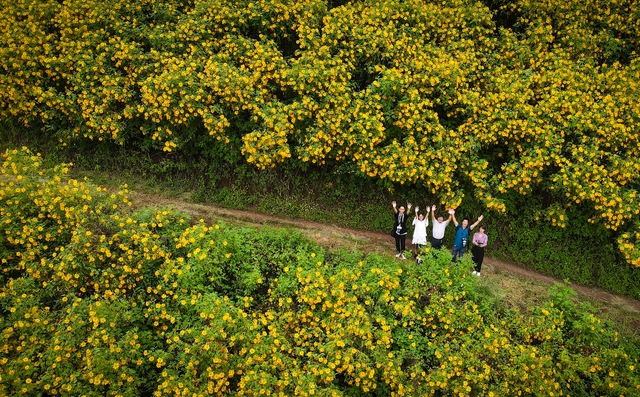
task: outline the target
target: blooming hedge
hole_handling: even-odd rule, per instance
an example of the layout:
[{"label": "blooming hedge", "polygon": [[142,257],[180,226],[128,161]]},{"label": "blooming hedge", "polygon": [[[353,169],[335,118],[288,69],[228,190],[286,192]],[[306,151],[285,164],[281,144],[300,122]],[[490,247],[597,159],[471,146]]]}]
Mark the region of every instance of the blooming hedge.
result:
[{"label": "blooming hedge", "polygon": [[25,149],[4,152],[0,173],[0,263],[0,395],[175,396],[226,395],[332,396],[515,395],[633,395],[639,393],[638,351],[623,343],[609,325],[571,300],[572,290],[557,285],[546,302],[523,313],[502,306],[479,290],[468,259],[452,267],[449,252],[427,253],[424,266],[374,254],[325,251],[293,230],[253,229],[190,220],[172,209],[132,211],[126,188],[116,193],[65,177],[67,168],[43,169],[41,158]]}]

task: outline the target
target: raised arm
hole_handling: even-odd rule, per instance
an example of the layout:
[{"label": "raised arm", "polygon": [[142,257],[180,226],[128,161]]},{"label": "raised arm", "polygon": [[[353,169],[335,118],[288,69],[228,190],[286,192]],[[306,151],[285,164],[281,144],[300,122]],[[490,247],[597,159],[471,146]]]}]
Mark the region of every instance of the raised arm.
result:
[{"label": "raised arm", "polygon": [[396,201],[392,201],[392,205],[394,213],[397,214],[398,211],[397,210],[396,205]]},{"label": "raised arm", "polygon": [[419,213],[419,208],[417,205],[415,208],[415,219],[418,219]]},{"label": "raised arm", "polygon": [[457,218],[456,220],[455,214],[455,210],[453,209],[449,209],[449,217],[447,221],[448,222],[452,220],[453,220],[455,226],[457,227],[458,225]]},{"label": "raised arm", "polygon": [[483,217],[483,215],[482,215],[480,216],[479,216],[476,222],[470,226],[470,230],[472,230],[482,221]]},{"label": "raised arm", "polygon": [[436,205],[434,204],[433,206],[432,204],[431,211],[432,209],[431,214],[432,222],[435,223],[435,217]]}]

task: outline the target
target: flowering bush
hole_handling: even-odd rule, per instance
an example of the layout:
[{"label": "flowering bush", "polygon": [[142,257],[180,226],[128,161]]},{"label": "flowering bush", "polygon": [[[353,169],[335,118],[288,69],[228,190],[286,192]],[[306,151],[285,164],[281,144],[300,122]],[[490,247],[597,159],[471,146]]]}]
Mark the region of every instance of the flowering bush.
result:
[{"label": "flowering bush", "polygon": [[460,395],[634,395],[640,391],[637,350],[627,349],[608,325],[570,300],[572,290],[557,286],[547,302],[524,313],[486,306],[472,276],[468,257],[458,265],[451,265],[449,252],[426,252],[424,266],[371,254],[326,251],[289,229],[242,229],[221,223],[214,225],[192,221],[171,210],[131,211],[126,189],[113,194],[90,184],[65,178],[66,167],[43,169],[41,158],[25,149],[4,152],[0,174],[0,261],[0,394],[5,395],[111,395],[116,396],[159,395],[303,395]]}]

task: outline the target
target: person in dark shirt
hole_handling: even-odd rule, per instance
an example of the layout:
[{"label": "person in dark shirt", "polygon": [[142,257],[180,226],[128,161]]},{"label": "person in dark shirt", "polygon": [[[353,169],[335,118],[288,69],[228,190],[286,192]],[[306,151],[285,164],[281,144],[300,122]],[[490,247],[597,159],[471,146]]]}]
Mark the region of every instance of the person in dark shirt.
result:
[{"label": "person in dark shirt", "polygon": [[[405,260],[404,254],[406,241],[407,229],[406,223],[408,218],[404,206],[397,207],[396,201],[393,201],[392,204],[394,215],[395,222],[394,223],[394,227],[391,232],[395,239],[397,252],[396,257]],[[411,203],[407,203],[407,212],[410,211],[412,206]]]}]

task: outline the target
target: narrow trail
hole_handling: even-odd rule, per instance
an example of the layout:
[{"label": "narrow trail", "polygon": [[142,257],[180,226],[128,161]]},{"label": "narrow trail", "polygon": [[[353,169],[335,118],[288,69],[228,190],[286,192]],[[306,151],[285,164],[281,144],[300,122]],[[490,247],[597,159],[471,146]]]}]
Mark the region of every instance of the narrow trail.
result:
[{"label": "narrow trail", "polygon": [[[357,248],[366,252],[374,252],[391,255],[395,250],[395,245],[391,238],[385,233],[357,230],[308,220],[296,219],[289,219],[243,210],[234,210],[207,204],[198,204],[178,199],[140,193],[133,193],[131,197],[134,205],[152,208],[157,208],[169,206],[185,213],[196,219],[203,219],[213,222],[227,220],[245,226],[254,226],[267,225],[277,227],[289,227],[297,229],[304,233],[324,247],[332,249],[342,247]],[[490,277],[497,274],[507,274],[522,279],[534,281],[539,285],[540,298],[543,298],[549,286],[556,282],[562,283],[564,281],[493,258],[485,256],[482,273],[484,277]],[[640,301],[623,296],[613,294],[598,288],[572,284],[571,286],[579,295],[583,295],[589,299],[619,308],[640,315]],[[509,294],[517,297],[517,291],[504,291],[505,296]],[[498,288],[509,287],[498,285]]]}]

